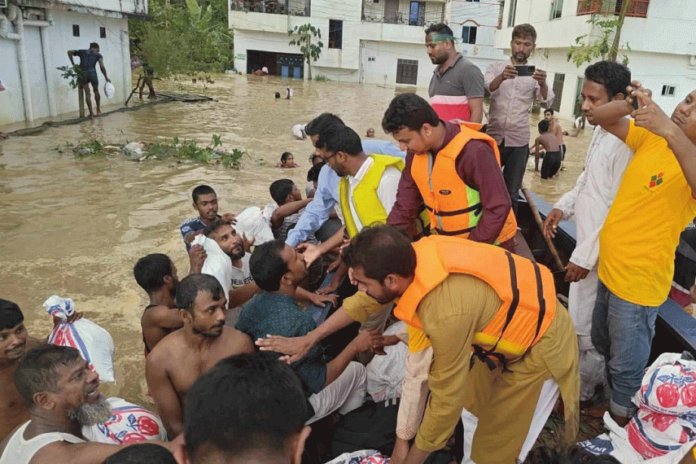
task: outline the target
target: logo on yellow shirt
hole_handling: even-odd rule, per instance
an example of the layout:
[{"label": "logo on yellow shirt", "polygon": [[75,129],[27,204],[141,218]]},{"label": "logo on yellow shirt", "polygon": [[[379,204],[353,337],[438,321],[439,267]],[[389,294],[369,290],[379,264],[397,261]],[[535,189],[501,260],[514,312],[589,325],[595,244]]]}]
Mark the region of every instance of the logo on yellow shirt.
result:
[{"label": "logo on yellow shirt", "polygon": [[664,172],[652,176],[649,184],[648,188],[651,189],[662,184],[663,180]]}]

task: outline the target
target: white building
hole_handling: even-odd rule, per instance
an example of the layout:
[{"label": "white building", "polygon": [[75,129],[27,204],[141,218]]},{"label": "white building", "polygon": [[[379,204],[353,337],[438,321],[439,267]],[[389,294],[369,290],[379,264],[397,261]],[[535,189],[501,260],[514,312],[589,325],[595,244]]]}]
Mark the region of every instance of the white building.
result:
[{"label": "white building", "polygon": [[424,45],[424,30],[433,23],[449,22],[458,38],[465,32],[467,43],[458,45],[464,55],[479,65],[484,71],[490,59],[503,59],[502,51],[494,49],[494,28],[498,25],[501,9],[499,0],[470,1],[460,0],[449,2],[442,0],[415,1],[405,0],[230,0],[229,25],[235,32],[235,66],[239,71],[249,73],[267,66],[270,74],[298,78],[306,78],[307,68],[297,46],[290,46],[288,31],[299,25],[310,23],[321,31],[323,47],[318,61],[312,63],[313,76],[323,75],[333,80],[376,84],[428,86],[434,67],[427,55]]},{"label": "white building", "polygon": [[[57,67],[71,64],[66,51],[73,49],[88,49],[91,42],[99,43],[108,75],[116,89],[113,99],[107,100],[101,91],[102,105],[118,102],[124,102],[131,90],[131,75],[127,15],[146,15],[148,10],[147,0],[0,0],[0,79],[7,90],[0,92],[0,125],[24,121],[30,124],[39,118],[53,117],[65,113],[78,111],[78,91],[70,87]],[[106,81],[97,68],[101,89]]]},{"label": "white building", "polygon": [[[641,81],[645,87],[653,91],[654,100],[669,114],[680,100],[696,88],[696,0],[626,0],[630,2],[621,35],[621,48],[616,61],[620,61],[623,55],[628,56],[633,79]],[[508,50],[514,24],[531,23],[537,31],[537,49],[531,61],[547,72],[556,96],[554,108],[567,118],[579,114],[578,106],[579,96],[582,87],[585,64],[578,68],[566,58],[569,46],[575,42],[575,38],[584,34],[596,36],[597,31],[593,31],[587,21],[594,14],[618,14],[623,0],[507,0],[503,12],[504,26],[496,35],[496,47]],[[626,49],[625,44],[630,45],[630,52]]]}]

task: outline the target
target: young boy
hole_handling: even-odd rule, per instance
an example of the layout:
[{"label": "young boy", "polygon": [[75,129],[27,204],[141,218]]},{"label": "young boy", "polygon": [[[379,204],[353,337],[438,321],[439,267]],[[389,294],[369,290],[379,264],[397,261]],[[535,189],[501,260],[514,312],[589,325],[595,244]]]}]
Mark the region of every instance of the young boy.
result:
[{"label": "young boy", "polygon": [[301,193],[292,180],[288,179],[281,179],[272,183],[270,187],[270,192],[271,196],[278,206],[273,212],[271,220],[271,227],[276,239],[286,240],[288,231],[293,228],[299,219],[299,217],[305,206],[311,202],[312,198],[302,199]]},{"label": "young boy", "polygon": [[218,200],[215,192],[209,185],[199,185],[192,191],[193,208],[198,212],[199,216],[188,220],[181,224],[180,229],[186,247],[187,253],[191,247],[191,243],[196,236],[202,233],[205,228],[214,220],[221,217],[225,222],[235,223],[235,215],[228,213],[218,216]]},{"label": "young boy", "polygon": [[[648,363],[658,309],[667,298],[674,272],[674,256],[682,230],[696,215],[696,91],[692,91],[675,109],[670,119],[652,100],[651,92],[635,81],[626,89],[631,98],[602,105],[587,114],[588,121],[603,128],[625,142],[635,153],[625,172],[623,179],[600,234],[599,263],[598,271],[600,283],[592,322],[592,343],[605,358],[611,391],[610,414],[620,426],[625,426],[637,409],[631,399],[640,387],[644,369]],[[639,110],[634,110],[633,101],[637,99]],[[624,117],[631,114],[633,121]]]},{"label": "young boy", "polygon": [[561,154],[559,141],[555,135],[549,132],[549,123],[546,119],[539,121],[538,126],[540,136],[535,139],[534,153],[535,155],[535,172],[539,172],[539,159],[541,155],[541,149],[545,149],[545,154],[541,169],[541,179],[548,179],[554,176],[559,170],[561,163]]}]

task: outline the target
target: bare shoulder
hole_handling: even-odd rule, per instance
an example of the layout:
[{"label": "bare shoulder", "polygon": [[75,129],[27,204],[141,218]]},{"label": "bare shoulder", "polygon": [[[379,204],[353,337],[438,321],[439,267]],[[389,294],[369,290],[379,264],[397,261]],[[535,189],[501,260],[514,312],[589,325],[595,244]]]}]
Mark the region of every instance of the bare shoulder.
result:
[{"label": "bare shoulder", "polygon": [[153,349],[151,353],[147,356],[146,365],[152,368],[159,367],[168,367],[171,361],[177,358],[175,355],[184,342],[183,339],[182,329],[179,329],[165,336]]},{"label": "bare shoulder", "polygon": [[246,353],[250,353],[254,351],[254,344],[250,337],[246,334],[236,329],[225,326],[223,330],[223,337],[225,337],[225,345],[229,347],[230,352],[234,352],[231,354]]}]

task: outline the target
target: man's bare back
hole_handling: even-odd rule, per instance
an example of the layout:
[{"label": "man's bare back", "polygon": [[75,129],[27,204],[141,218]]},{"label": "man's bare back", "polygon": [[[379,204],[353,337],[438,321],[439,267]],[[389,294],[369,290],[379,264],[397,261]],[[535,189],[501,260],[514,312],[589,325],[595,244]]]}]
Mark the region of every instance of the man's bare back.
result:
[{"label": "man's bare back", "polygon": [[147,382],[151,393],[157,404],[159,413],[171,438],[182,432],[183,401],[188,390],[197,379],[221,360],[236,354],[254,352],[254,346],[250,338],[241,332],[226,326],[219,337],[206,339],[198,346],[191,346],[185,328],[180,329],[164,337],[147,358],[146,367]]},{"label": "man's bare back", "polygon": [[[2,442],[20,425],[28,421],[30,417],[30,413],[25,401],[19,394],[15,386],[14,379],[14,373],[18,364],[18,362],[11,365],[0,367],[0,442]],[[26,351],[42,344],[42,341],[29,336],[26,343]]]},{"label": "man's bare back", "polygon": [[545,149],[547,153],[556,152],[560,151],[560,143],[557,137],[553,134],[549,132],[546,132],[537,137],[535,141],[535,146],[541,145]]},{"label": "man's bare back", "polygon": [[141,320],[141,325],[146,353],[150,353],[159,342],[170,333],[183,327],[183,321],[177,308],[171,308],[164,305],[152,305],[145,308]]}]

